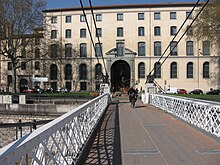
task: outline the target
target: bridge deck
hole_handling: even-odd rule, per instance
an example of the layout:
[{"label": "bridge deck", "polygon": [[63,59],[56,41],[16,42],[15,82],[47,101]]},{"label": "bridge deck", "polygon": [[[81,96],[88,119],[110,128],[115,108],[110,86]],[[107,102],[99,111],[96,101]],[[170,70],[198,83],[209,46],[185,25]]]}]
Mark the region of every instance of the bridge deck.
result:
[{"label": "bridge deck", "polygon": [[94,139],[94,141],[86,157],[84,164],[108,164],[121,165],[119,164],[128,165],[176,165],[218,165],[220,161],[220,140],[216,138],[207,135],[199,130],[192,127],[188,124],[169,114],[154,107],[149,105],[145,105],[138,101],[135,108],[131,108],[127,99],[119,100],[119,104],[111,104],[106,113],[102,124]]}]

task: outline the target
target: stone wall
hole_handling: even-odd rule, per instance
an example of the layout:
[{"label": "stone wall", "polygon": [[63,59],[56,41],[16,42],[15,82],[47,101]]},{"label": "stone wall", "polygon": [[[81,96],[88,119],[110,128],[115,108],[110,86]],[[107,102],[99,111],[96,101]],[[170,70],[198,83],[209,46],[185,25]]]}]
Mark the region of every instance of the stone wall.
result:
[{"label": "stone wall", "polygon": [[[31,122],[34,120],[38,121],[43,120],[49,120],[54,119],[67,112],[84,103],[85,101],[84,102],[80,102],[72,104],[20,104],[0,104],[0,125],[3,123],[18,123],[20,119],[21,121],[22,122]],[[16,137],[19,138],[24,135],[30,133],[33,129],[29,127],[31,126],[25,126],[27,127],[22,127],[22,130],[18,128],[16,132],[16,127],[10,128],[1,128],[0,126],[0,148],[1,148],[13,141],[16,140]],[[37,129],[38,128],[42,125],[37,125]]]}]

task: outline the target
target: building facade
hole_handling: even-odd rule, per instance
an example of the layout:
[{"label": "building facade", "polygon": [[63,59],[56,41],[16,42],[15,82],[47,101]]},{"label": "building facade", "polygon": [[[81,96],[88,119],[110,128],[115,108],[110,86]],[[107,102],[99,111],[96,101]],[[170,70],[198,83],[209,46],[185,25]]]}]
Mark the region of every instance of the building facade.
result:
[{"label": "building facade", "polygon": [[[73,91],[91,91],[98,90],[99,84],[103,81],[103,77],[108,73],[111,89],[116,91],[126,89],[132,86],[139,89],[144,89],[147,75],[151,72],[154,76],[155,80],[163,89],[167,89],[171,87],[183,88],[189,91],[198,88],[207,91],[211,88],[218,88],[219,84],[219,76],[218,55],[212,47],[211,42],[205,39],[200,42],[191,36],[193,32],[190,28],[179,43],[178,41],[189,25],[192,21],[196,13],[195,10],[191,15],[190,12],[194,5],[190,3],[172,4],[154,4],[132,5],[110,6],[101,6],[93,7],[96,29],[93,20],[93,16],[90,8],[85,7],[86,19],[81,8],[69,8],[45,10],[45,20],[48,33],[45,33],[45,40],[49,41],[51,50],[50,54],[52,58],[41,58],[46,64],[49,70],[47,74],[41,75],[44,72],[40,72],[37,76],[48,77],[50,86],[55,89],[63,87]],[[173,39],[184,21],[188,15],[190,15],[186,23],[174,40]],[[58,47],[62,47],[63,51],[58,51]],[[41,66],[39,70],[46,71]],[[90,28],[90,31],[87,27],[86,21]],[[93,39],[91,41],[90,32]]]}]

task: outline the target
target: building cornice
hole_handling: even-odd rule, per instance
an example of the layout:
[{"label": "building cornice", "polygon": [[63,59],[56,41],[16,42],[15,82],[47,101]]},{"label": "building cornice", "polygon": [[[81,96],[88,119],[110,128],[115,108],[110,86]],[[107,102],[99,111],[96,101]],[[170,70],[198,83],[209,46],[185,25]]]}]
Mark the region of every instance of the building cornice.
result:
[{"label": "building cornice", "polygon": [[[93,6],[93,10],[97,10],[116,9],[125,9],[142,8],[147,8],[170,7],[188,7],[193,6],[196,4],[194,3],[163,3],[159,4],[126,4],[116,5],[100,6]],[[72,8],[65,8],[49,9],[42,11],[46,13],[54,12],[58,12],[75,11],[79,11],[83,9],[80,7],[74,7]],[[90,7],[86,6],[83,8],[86,10],[90,10]]]}]

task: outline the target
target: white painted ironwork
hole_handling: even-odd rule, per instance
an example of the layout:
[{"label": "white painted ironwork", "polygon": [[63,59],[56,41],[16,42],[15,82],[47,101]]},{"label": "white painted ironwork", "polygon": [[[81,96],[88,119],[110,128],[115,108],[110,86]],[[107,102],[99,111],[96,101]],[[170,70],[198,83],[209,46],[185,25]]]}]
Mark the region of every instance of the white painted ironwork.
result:
[{"label": "white painted ironwork", "polygon": [[150,94],[150,98],[149,100],[150,104],[151,104],[161,109],[178,117],[183,120],[192,124],[208,132],[217,136],[218,137],[220,137],[220,104],[219,104],[215,102],[203,101],[199,100],[180,97],[174,97],[165,95],[155,94]]},{"label": "white painted ironwork", "polygon": [[104,94],[78,107],[56,119],[47,124],[43,126],[31,133],[26,135],[20,139],[6,146],[0,150],[0,162],[6,165],[11,165],[15,164],[24,165],[28,164],[37,165],[64,165],[75,164],[78,158],[81,153],[82,149],[89,138],[97,123],[110,101],[110,94]]}]

